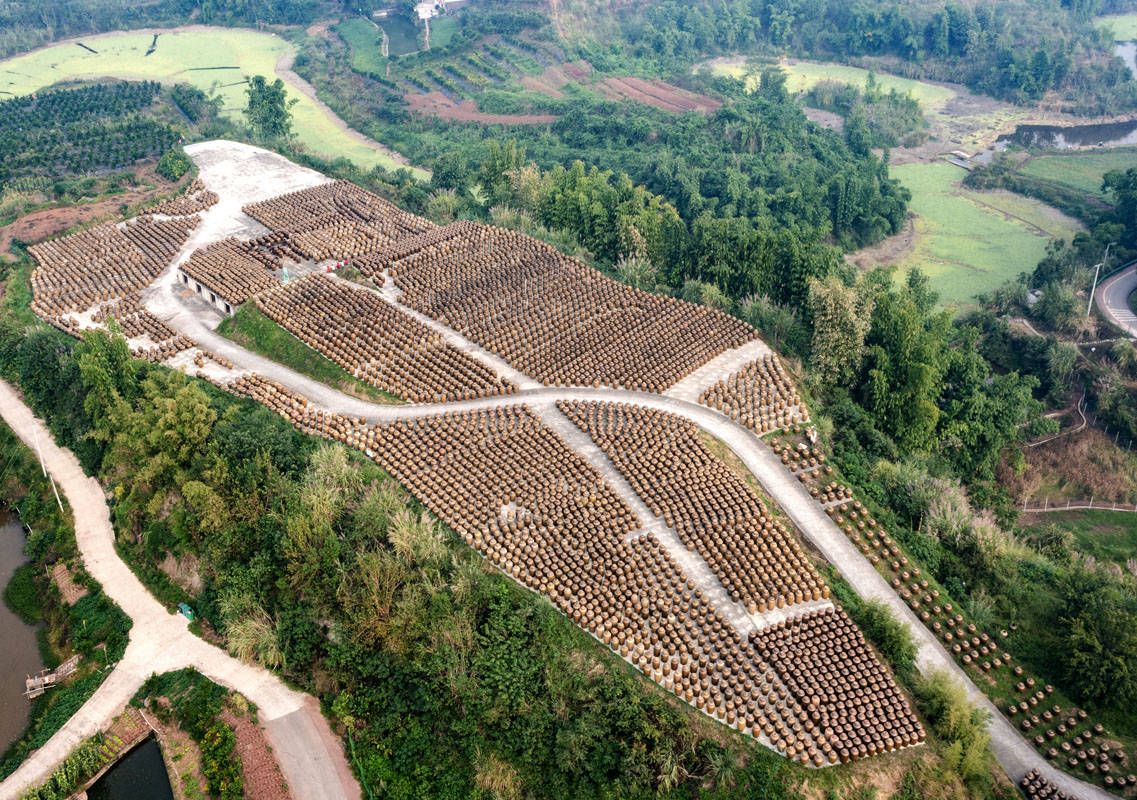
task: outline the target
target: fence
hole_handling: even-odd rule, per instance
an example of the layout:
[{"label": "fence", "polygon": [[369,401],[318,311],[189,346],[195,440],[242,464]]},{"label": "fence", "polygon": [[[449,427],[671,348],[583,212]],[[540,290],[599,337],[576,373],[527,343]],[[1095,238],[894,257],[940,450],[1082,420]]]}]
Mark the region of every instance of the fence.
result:
[{"label": "fence", "polygon": [[1102,510],[1137,513],[1137,504],[1129,505],[1129,504],[1105,501],[1096,501],[1092,497],[1088,500],[1067,500],[1064,506],[1060,503],[1051,505],[1046,498],[1042,507],[1028,507],[1026,499],[1021,510],[1025,513],[1035,513],[1058,512],[1073,510]]}]

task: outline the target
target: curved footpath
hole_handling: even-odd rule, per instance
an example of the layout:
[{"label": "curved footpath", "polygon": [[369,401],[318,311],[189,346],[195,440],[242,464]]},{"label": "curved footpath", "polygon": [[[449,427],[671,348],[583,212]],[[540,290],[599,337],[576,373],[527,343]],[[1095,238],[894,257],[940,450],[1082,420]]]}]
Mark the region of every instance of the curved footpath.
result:
[{"label": "curved footpath", "polygon": [[47,778],[80,742],[97,732],[121,711],[149,676],[191,666],[217,683],[241,693],[258,707],[258,716],[290,788],[297,799],[332,800],[361,798],[360,788],[352,774],[339,739],[333,733],[313,698],[289,688],[271,672],[239,661],[188,632],[186,619],[170,613],[151,596],[114,550],[114,534],[103,491],[96,480],[85,475],[73,453],[55,444],[45,424],[34,416],[12,386],[0,380],[0,415],[26,445],[35,449],[37,442],[45,466],[72,507],[77,545],[87,571],[134,622],[125,655],[94,694],[48,742],[34,753],[0,785],[0,800],[12,800]]},{"label": "curved footpath", "polygon": [[1137,316],[1129,304],[1129,298],[1137,289],[1137,262],[1130,267],[1104,280],[1098,285],[1095,295],[1095,301],[1100,311],[1129,337],[1137,339]]}]

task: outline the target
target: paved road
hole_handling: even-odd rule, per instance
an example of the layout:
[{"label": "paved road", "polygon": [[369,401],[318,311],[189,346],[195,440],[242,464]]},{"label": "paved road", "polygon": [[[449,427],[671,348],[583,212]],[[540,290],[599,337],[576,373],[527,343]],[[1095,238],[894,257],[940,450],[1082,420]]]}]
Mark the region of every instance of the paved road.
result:
[{"label": "paved road", "polygon": [[129,644],[123,657],[97,691],[47,743],[28,758],[15,773],[0,784],[0,800],[16,798],[28,788],[42,782],[80,742],[105,726],[126,704],[149,675],[192,666],[215,682],[240,692],[259,707],[259,716],[286,780],[297,798],[320,800],[360,799],[361,791],[351,772],[340,741],[336,738],[312,698],[291,689],[271,672],[239,661],[188,632],[186,619],[169,613],[150,594],[114,551],[114,534],[103,492],[97,481],[85,475],[72,452],[56,446],[46,425],[34,416],[10,384],[0,381],[0,415],[24,442],[35,449],[36,435],[45,465],[73,509],[76,540],[86,569],[133,621]]},{"label": "paved road", "polygon": [[1103,281],[1098,286],[1094,298],[1098,307],[1107,318],[1125,332],[1129,337],[1137,338],[1137,318],[1129,304],[1129,297],[1137,288],[1137,263]]}]

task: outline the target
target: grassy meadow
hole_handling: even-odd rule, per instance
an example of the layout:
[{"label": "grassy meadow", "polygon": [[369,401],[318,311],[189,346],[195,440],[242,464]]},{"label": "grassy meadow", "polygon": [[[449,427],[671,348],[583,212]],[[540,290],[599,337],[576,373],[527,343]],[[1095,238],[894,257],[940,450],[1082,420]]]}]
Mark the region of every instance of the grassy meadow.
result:
[{"label": "grassy meadow", "polygon": [[1128,41],[1137,40],[1137,13],[1103,16],[1097,18],[1098,27],[1105,27],[1110,28],[1116,41]]},{"label": "grassy meadow", "polygon": [[432,48],[437,48],[447,46],[459,29],[459,25],[457,19],[451,16],[440,16],[430,21],[430,43]]},{"label": "grassy meadow", "polygon": [[[806,91],[819,82],[829,80],[863,87],[869,74],[869,70],[839,65],[808,62],[788,62],[781,65],[787,74],[787,90],[794,94]],[[876,83],[886,91],[894,88],[901,93],[910,93],[925,109],[941,106],[956,94],[951,89],[920,81],[898,77],[884,73],[876,73]],[[712,70],[715,74],[742,77],[752,70],[745,65],[728,65],[715,65]],[[748,82],[757,86],[758,76],[753,74]]]},{"label": "grassy meadow", "polygon": [[1038,533],[1051,524],[1073,533],[1076,549],[1099,560],[1113,562],[1124,566],[1129,559],[1137,558],[1137,514],[1126,512],[1093,509],[1030,515],[1028,524],[1023,525],[1022,533],[1030,536]]},{"label": "grassy meadow", "polygon": [[1137,148],[1126,147],[1103,150],[1088,150],[1050,154],[1032,158],[1019,169],[1021,173],[1067,186],[1100,197],[1104,197],[1101,187],[1103,174],[1111,170],[1123,170],[1137,166]]},{"label": "grassy meadow", "polygon": [[[135,80],[151,79],[166,83],[187,82],[207,92],[216,91],[223,101],[225,113],[236,118],[245,105],[244,76],[258,74],[273,78],[278,61],[292,52],[291,45],[276,35],[245,30],[217,28],[204,28],[160,33],[153,53],[146,55],[154,38],[152,33],[118,33],[84,38],[82,43],[98,52],[92,53],[72,42],[54,45],[0,62],[0,91],[22,96],[62,81],[108,77]],[[293,111],[293,129],[300,143],[314,153],[330,157],[344,157],[367,169],[377,165],[393,170],[399,167],[389,156],[353,139],[338,127],[332,117],[292,84],[288,84],[288,95],[298,100]]]},{"label": "grassy meadow", "polygon": [[357,16],[336,24],[335,31],[351,47],[352,67],[360,72],[383,75],[388,61],[382,54],[382,30],[370,21]]},{"label": "grassy meadow", "polygon": [[1070,237],[1078,228],[1075,222],[1061,217],[1040,202],[1003,192],[975,192],[958,186],[965,170],[946,163],[895,165],[890,170],[913,194],[910,208],[916,215],[917,240],[914,250],[900,263],[899,276],[917,266],[926,273],[943,304],[966,304],[977,294],[990,291],[1020,273],[1032,270],[1044,254],[1051,237]]}]

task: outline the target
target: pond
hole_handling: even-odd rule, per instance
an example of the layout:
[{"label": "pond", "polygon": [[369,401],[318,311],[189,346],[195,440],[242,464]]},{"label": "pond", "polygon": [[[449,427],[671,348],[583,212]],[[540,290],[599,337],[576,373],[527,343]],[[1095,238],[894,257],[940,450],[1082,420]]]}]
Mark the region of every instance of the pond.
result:
[{"label": "pond", "polygon": [[387,34],[390,56],[397,56],[412,53],[419,50],[418,29],[413,21],[407,17],[400,14],[390,13],[378,20],[378,23]]},{"label": "pond", "polygon": [[86,791],[88,800],[174,800],[171,784],[159,745],[155,739],[149,737],[119,761]]},{"label": "pond", "polygon": [[[0,753],[21,737],[28,723],[30,703],[23,695],[26,676],[38,673],[43,667],[37,643],[36,626],[23,623],[5,604],[0,603],[0,705]],[[23,551],[25,538],[19,518],[6,512],[0,512],[0,589],[6,587],[16,569],[26,561]]]},{"label": "pond", "polygon": [[1041,125],[1024,125],[1017,127],[1013,133],[1000,136],[996,141],[996,149],[1001,149],[1008,144],[1014,144],[1026,147],[1057,149],[1065,149],[1073,147],[1117,146],[1137,144],[1137,121],[1067,126]]}]

